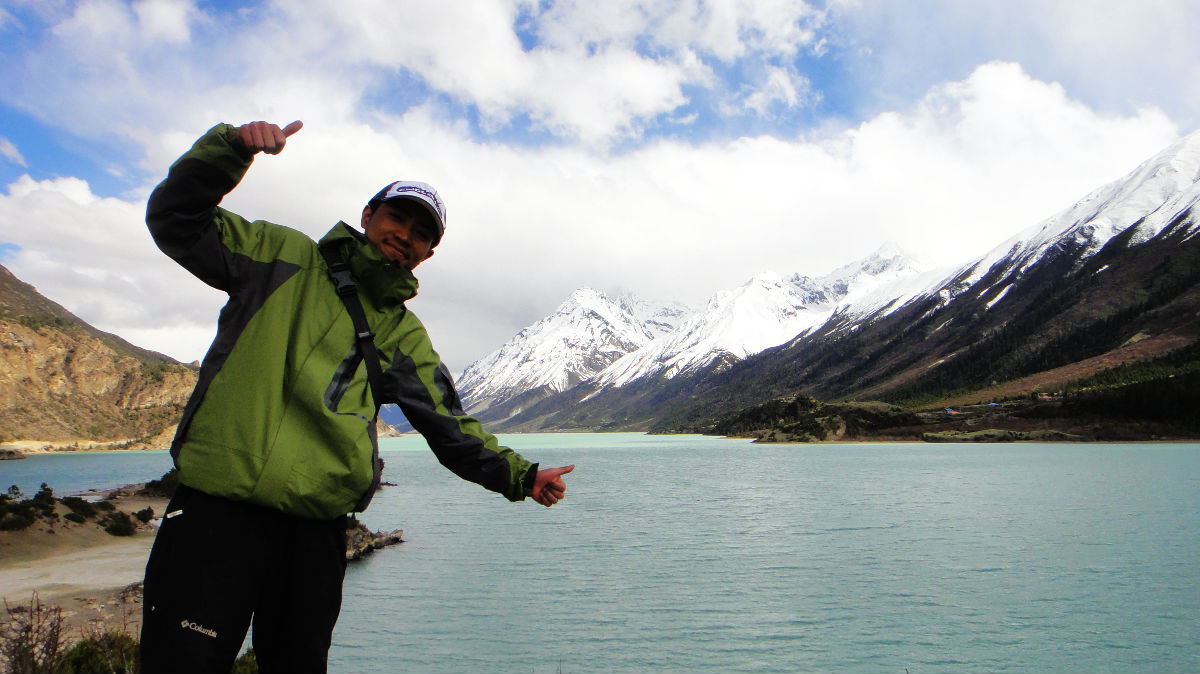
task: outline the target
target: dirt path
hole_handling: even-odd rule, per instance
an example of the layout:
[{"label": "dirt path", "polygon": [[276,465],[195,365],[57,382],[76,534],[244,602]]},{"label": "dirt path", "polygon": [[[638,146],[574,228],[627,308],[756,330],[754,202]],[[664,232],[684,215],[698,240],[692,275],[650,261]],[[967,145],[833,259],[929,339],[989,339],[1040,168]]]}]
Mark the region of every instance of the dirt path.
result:
[{"label": "dirt path", "polygon": [[38,591],[43,600],[53,600],[125,587],[142,579],[148,554],[155,537],[150,533],[142,533],[135,536],[115,540],[105,544],[99,544],[72,551],[58,551],[46,558],[0,563],[0,596],[10,604],[27,602],[34,590]]}]

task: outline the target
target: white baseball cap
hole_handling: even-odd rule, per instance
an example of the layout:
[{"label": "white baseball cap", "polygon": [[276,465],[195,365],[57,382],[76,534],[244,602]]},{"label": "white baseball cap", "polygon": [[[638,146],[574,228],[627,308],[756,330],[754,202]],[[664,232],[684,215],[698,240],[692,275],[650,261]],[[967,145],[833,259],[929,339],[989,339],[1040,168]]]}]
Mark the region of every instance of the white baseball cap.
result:
[{"label": "white baseball cap", "polygon": [[396,181],[383,188],[368,202],[368,206],[374,208],[377,204],[398,199],[407,199],[416,201],[426,208],[434,220],[437,226],[437,232],[432,245],[436,246],[444,234],[446,226],[446,210],[445,205],[435,189],[429,184],[418,181]]}]

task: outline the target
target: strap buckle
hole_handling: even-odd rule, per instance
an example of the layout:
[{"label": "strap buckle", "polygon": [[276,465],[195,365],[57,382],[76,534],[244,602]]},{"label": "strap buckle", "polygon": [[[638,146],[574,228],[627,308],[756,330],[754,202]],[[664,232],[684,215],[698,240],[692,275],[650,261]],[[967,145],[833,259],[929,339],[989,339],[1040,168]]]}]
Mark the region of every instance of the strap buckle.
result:
[{"label": "strap buckle", "polygon": [[348,296],[356,294],[357,290],[357,284],[347,263],[339,261],[329,267],[329,272],[334,282],[335,288],[337,292],[340,296]]}]

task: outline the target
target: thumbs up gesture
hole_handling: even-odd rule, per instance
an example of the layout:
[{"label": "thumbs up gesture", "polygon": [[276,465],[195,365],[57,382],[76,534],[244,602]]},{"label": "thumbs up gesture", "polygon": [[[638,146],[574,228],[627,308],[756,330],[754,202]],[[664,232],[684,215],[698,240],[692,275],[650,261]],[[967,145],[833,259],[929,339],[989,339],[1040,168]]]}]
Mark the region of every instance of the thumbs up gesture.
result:
[{"label": "thumbs up gesture", "polygon": [[241,125],[237,130],[238,141],[252,154],[263,152],[270,154],[277,154],[281,152],[286,144],[287,138],[299,131],[304,126],[301,121],[297,120],[282,128],[275,124],[263,121],[257,121]]},{"label": "thumbs up gesture", "polygon": [[535,478],[532,494],[533,499],[546,507],[550,507],[565,497],[565,483],[561,476],[574,470],[574,464],[564,467],[544,469],[539,470]]}]

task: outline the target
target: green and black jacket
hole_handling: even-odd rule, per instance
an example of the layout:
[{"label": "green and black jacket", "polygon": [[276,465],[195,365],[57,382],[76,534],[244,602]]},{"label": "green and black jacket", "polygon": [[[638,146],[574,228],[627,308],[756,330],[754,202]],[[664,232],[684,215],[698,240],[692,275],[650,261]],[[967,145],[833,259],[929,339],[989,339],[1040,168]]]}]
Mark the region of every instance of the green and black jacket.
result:
[{"label": "green and black jacket", "polygon": [[171,449],[182,483],[211,494],[271,507],[298,516],[323,520],[366,508],[378,483],[381,469],[374,426],[376,403],[396,403],[445,466],[460,476],[517,501],[530,495],[537,467],[506,447],[463,412],[449,372],[435,353],[423,325],[404,305],[416,293],[417,281],[408,270],[387,260],[360,232],[340,222],[320,242],[335,242],[352,271],[382,360],[384,400],[374,401],[350,319],[335,289],[316,243],[299,231],[262,221],[249,222],[217,205],[241,181],[252,158],[235,143],[236,129],[224,124],[214,127],[171,167],[170,172],[149,198],[146,223],[160,249],[206,283],[230,295],[220,315],[217,335],[203,363],[197,385],[186,407]]}]

